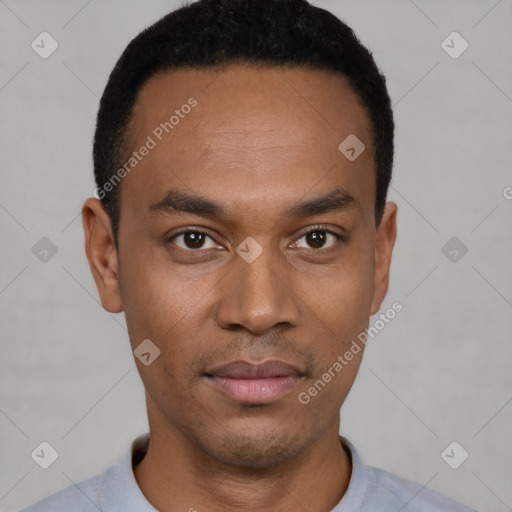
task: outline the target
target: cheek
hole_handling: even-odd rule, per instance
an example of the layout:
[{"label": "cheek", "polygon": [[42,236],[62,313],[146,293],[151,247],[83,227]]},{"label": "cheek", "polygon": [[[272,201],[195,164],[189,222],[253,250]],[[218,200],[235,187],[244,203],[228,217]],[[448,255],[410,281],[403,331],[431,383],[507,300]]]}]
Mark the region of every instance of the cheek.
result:
[{"label": "cheek", "polygon": [[182,274],[178,268],[170,264],[160,252],[151,248],[144,250],[138,249],[120,259],[120,287],[123,306],[130,332],[136,338],[145,337],[158,339],[163,338],[170,333],[177,324],[191,311],[201,298],[202,291],[200,285],[183,279]]},{"label": "cheek", "polygon": [[170,411],[183,409],[190,398],[191,391],[188,386],[194,380],[190,378],[198,348],[197,319],[195,315],[204,293],[189,283],[184,283],[179,273],[171,271],[171,266],[163,264],[158,258],[151,259],[147,253],[141,255],[133,254],[123,262],[121,293],[132,351],[136,350],[143,340],[149,339],[155,345],[159,355],[151,364],[145,365],[135,356],[136,367],[146,390],[151,396],[154,403],[171,404]]},{"label": "cheek", "polygon": [[137,363],[141,377],[150,388],[154,385],[158,387],[163,382],[176,382],[176,392],[179,397],[179,387],[192,382],[197,375],[198,354],[212,349],[213,340],[211,335],[212,321],[211,317],[213,290],[221,272],[215,272],[203,277],[194,276],[189,272],[182,272],[177,265],[171,265],[162,252],[150,249],[134,251],[121,262],[121,293],[132,351],[145,339],[151,340],[160,351],[160,355],[150,367]]},{"label": "cheek", "polygon": [[369,247],[354,246],[347,250],[335,265],[330,265],[320,269],[315,273],[304,273],[304,286],[302,291],[305,302],[325,322],[325,326],[335,333],[343,334],[343,337],[356,334],[358,330],[363,329],[368,322],[373,297],[374,279],[373,249]]}]

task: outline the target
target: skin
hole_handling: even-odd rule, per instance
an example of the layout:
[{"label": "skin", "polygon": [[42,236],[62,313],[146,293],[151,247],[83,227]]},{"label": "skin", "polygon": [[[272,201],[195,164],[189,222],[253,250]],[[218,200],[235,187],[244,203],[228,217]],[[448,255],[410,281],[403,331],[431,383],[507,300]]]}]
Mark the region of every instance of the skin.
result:
[{"label": "skin", "polygon": [[[145,389],[151,440],[146,457],[133,470],[143,494],[159,511],[294,511],[328,512],[340,501],[348,486],[352,465],[339,440],[339,412],[360,367],[363,350],[305,406],[297,397],[315,383],[368,325],[370,315],[377,313],[387,292],[391,255],[396,236],[396,204],[388,201],[380,226],[374,225],[375,175],[371,126],[365,109],[345,77],[325,71],[294,68],[283,69],[235,65],[219,70],[180,70],[154,75],[141,90],[130,125],[129,144],[138,149],[157,126],[192,96],[199,104],[123,179],[120,191],[119,253],[115,247],[109,216],[96,198],[87,199],[82,211],[88,261],[104,308],[111,313],[125,311],[132,351],[147,337],[160,348],[161,354],[149,367],[134,358]],[[276,358],[296,365],[306,373],[297,386],[274,403],[254,407],[234,401],[208,383],[203,374],[214,366],[241,359],[259,362]],[[162,200],[170,189],[212,200],[226,210],[222,216],[151,210],[149,206]],[[322,196],[340,188],[355,199],[345,208],[305,216],[285,215],[297,203]],[[352,133],[365,143],[366,150],[352,163],[338,149],[339,143]],[[247,263],[234,249],[250,235],[264,251],[253,263]],[[192,226],[207,234],[203,247],[195,248],[185,236],[172,237],[178,230]],[[305,233],[319,223],[326,240],[317,242]],[[325,230],[345,236],[341,242]]]}]

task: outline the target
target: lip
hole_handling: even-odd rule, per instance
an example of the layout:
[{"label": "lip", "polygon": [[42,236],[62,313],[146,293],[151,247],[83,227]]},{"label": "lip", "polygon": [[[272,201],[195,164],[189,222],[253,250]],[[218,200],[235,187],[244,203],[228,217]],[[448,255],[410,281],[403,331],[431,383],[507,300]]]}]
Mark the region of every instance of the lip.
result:
[{"label": "lip", "polygon": [[211,384],[237,402],[249,404],[264,404],[276,401],[291,391],[304,376],[303,372],[295,366],[278,360],[269,360],[259,364],[239,360],[222,365],[206,372],[205,376]]}]

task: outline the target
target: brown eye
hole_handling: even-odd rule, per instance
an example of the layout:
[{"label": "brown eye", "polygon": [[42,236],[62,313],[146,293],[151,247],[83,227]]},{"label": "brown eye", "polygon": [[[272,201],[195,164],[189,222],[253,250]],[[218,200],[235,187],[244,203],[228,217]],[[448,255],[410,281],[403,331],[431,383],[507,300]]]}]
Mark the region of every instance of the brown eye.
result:
[{"label": "brown eye", "polygon": [[[332,247],[338,243],[338,242],[343,240],[342,236],[328,230],[315,228],[311,230],[305,234],[297,240],[296,245],[299,247],[314,249],[326,249]],[[304,240],[307,245],[301,244],[301,240]]]},{"label": "brown eye", "polygon": [[[177,234],[173,236],[168,240],[183,249],[188,249],[192,250],[196,249],[208,249],[216,247],[214,240],[207,234],[199,231],[193,231],[189,230]],[[207,242],[209,241],[210,245],[208,247]]]},{"label": "brown eye", "polygon": [[322,231],[311,231],[306,235],[306,240],[309,245],[314,248],[321,248],[325,243],[327,236],[326,238],[326,233]]}]

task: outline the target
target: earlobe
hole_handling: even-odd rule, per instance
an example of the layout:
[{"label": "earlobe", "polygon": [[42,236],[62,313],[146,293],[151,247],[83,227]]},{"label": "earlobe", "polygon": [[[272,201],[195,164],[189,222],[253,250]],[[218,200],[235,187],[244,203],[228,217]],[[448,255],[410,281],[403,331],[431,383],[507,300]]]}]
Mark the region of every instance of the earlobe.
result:
[{"label": "earlobe", "polygon": [[396,240],[397,230],[396,222],[397,206],[395,202],[387,202],[385,208],[384,213],[380,224],[377,230],[375,250],[374,294],[371,309],[371,315],[376,314],[379,310],[382,303],[387,293],[389,282],[389,276],[392,252]]},{"label": "earlobe", "polygon": [[114,241],[110,217],[98,199],[89,197],[84,203],[82,209],[82,220],[85,237],[85,249],[90,268],[97,287],[102,305],[107,312],[116,313],[123,311],[118,280],[118,259]]}]

